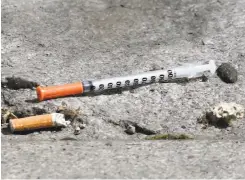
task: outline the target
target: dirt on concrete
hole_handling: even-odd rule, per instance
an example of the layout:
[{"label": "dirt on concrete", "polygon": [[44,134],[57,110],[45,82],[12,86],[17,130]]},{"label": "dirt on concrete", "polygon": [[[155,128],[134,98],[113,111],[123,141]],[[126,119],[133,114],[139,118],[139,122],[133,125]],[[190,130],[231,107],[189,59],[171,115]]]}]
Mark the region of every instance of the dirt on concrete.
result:
[{"label": "dirt on concrete", "polygon": [[[2,77],[1,100],[1,106],[12,112],[18,117],[57,112],[59,107],[65,104],[74,111],[81,108],[76,123],[85,125],[78,134],[74,136],[74,125],[66,128],[15,134],[2,130],[2,178],[53,178],[57,177],[70,178],[88,177],[121,178],[145,178],[158,177],[186,178],[191,177],[190,172],[195,172],[194,178],[233,178],[244,177],[244,173],[240,173],[235,167],[244,168],[244,157],[239,155],[245,147],[240,141],[244,141],[245,129],[245,119],[237,121],[230,127],[224,129],[213,127],[204,128],[197,120],[205,110],[221,102],[233,102],[245,106],[245,50],[245,17],[245,0],[175,1],[168,0],[160,1],[137,0],[133,1],[117,0],[76,0],[72,1],[58,0],[35,0],[31,1],[6,0],[2,2],[2,29],[1,34],[2,48],[1,73]],[[137,73],[195,62],[201,63],[214,59],[218,65],[226,62],[232,64],[238,72],[238,81],[232,85],[221,81],[218,76],[211,77],[205,82],[197,80],[184,83],[159,83],[119,92],[95,95],[74,96],[37,102],[35,89],[37,85],[47,86]],[[149,135],[174,133],[190,135],[194,140],[182,141],[144,142]],[[187,166],[189,159],[183,159],[182,153],[175,152],[177,143],[185,153],[190,148],[193,152],[200,151],[199,157],[204,151],[209,154],[203,162]],[[131,141],[137,143],[141,150],[132,148],[134,156],[121,148]],[[152,158],[156,144],[159,151],[172,152],[171,156],[159,154]],[[119,142],[120,145],[104,147],[103,141]],[[57,155],[61,147],[70,150],[69,154]],[[86,158],[80,161],[76,159],[77,165],[75,169],[74,160],[76,156]],[[55,161],[53,157],[64,160],[64,164]],[[221,150],[223,155],[212,159]],[[207,147],[215,140],[215,147]],[[111,159],[113,163],[108,160],[110,153],[114,154]],[[219,165],[224,168],[210,168]],[[116,171],[110,167],[114,164]],[[89,143],[95,144],[86,148]],[[147,168],[140,163],[148,164]],[[178,172],[174,173],[177,168],[181,168]],[[167,145],[169,150],[163,150]],[[52,151],[47,153],[50,146]],[[151,168],[153,164],[158,167]],[[34,168],[38,169],[32,174]],[[229,171],[224,170],[227,166]],[[130,165],[126,166],[128,160]],[[68,143],[64,143],[64,138]]]}]

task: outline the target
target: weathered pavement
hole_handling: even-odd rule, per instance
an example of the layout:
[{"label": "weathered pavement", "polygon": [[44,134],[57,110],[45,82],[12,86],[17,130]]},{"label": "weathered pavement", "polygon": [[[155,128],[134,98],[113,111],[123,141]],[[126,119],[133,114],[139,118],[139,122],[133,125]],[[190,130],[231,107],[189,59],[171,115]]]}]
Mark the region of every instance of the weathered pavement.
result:
[{"label": "weathered pavement", "polygon": [[9,150],[2,152],[2,176],[10,178],[30,178],[34,179],[39,178],[57,178],[61,179],[72,178],[225,178],[244,178],[245,159],[244,158],[244,143],[232,141],[188,141],[184,142],[170,141],[161,142],[157,141],[153,142],[131,141],[127,142],[113,141],[101,141],[79,142],[75,141],[69,142],[53,142],[41,141],[38,143],[23,141],[25,142],[5,142],[2,147]]},{"label": "weathered pavement", "polygon": [[[73,109],[81,108],[82,113],[81,117],[88,126],[76,137],[72,128],[67,128],[60,131],[45,131],[23,135],[14,135],[2,134],[2,178],[72,178],[87,177],[122,178],[126,177],[133,178],[171,178],[240,178],[245,176],[244,167],[244,144],[245,126],[244,119],[234,123],[232,128],[220,129],[213,127],[202,129],[202,125],[197,123],[197,119],[202,113],[207,108],[221,102],[234,102],[245,105],[245,60],[245,21],[244,0],[228,1],[190,1],[105,1],[101,0],[87,1],[48,1],[36,0],[32,1],[4,0],[2,4],[2,73],[2,81],[11,76],[19,77],[45,85],[50,85],[74,82],[87,79],[93,79],[137,73],[151,70],[155,68],[164,68],[192,62],[203,62],[211,59],[216,61],[218,65],[224,62],[231,62],[239,72],[238,82],[234,84],[225,84],[217,77],[213,77],[207,82],[196,81],[185,84],[155,84],[116,94],[92,96],[82,96],[62,98],[37,103],[35,91],[31,89],[20,89],[2,88],[2,107],[11,109],[19,115],[24,116],[53,112],[64,102]],[[147,136],[143,131],[130,135],[126,134],[124,128],[118,124],[129,121],[152,132],[171,133],[183,133],[193,135],[198,140],[180,141],[142,141]],[[77,139],[77,141],[60,141],[64,139]],[[106,144],[109,140],[112,144]]]}]

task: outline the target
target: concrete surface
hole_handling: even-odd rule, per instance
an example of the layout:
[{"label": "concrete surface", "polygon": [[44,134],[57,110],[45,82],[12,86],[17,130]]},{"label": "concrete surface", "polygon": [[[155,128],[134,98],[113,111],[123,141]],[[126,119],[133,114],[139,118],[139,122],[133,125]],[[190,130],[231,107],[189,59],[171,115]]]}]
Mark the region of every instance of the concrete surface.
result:
[{"label": "concrete surface", "polygon": [[[234,123],[232,127],[225,129],[210,127],[203,129],[201,124],[197,124],[197,119],[205,109],[221,102],[234,102],[245,106],[245,83],[244,79],[245,55],[245,21],[244,0],[224,1],[211,0],[199,1],[190,0],[186,1],[149,1],[145,0],[125,1],[114,1],[92,0],[88,1],[40,0],[27,1],[5,0],[2,3],[2,73],[2,81],[7,77],[12,76],[19,77],[45,85],[53,85],[79,81],[86,79],[95,79],[136,73],[194,62],[203,62],[211,59],[216,60],[218,65],[224,62],[231,62],[239,72],[238,82],[234,84],[225,84],[216,76],[211,78],[206,82],[194,81],[187,83],[168,83],[154,84],[116,94],[81,96],[61,98],[37,103],[35,91],[31,89],[21,89],[15,90],[2,87],[2,107],[11,109],[20,116],[25,116],[53,112],[64,102],[73,109],[80,107],[82,113],[81,117],[87,125],[80,135],[75,136],[71,127],[56,131],[44,131],[31,133],[23,135],[2,134],[2,178],[56,178],[60,177],[69,178],[95,177],[106,178],[147,178],[161,177],[192,178],[235,178],[244,177],[244,159],[242,155],[244,147],[245,124],[243,119]],[[187,141],[176,141],[146,142],[142,140],[146,137],[146,132],[138,132],[133,135],[126,134],[121,122],[132,122],[152,132],[169,133],[183,133],[192,135],[197,140]],[[114,145],[105,146],[103,141],[111,141]],[[137,143],[137,146],[126,144],[129,142]],[[59,140],[64,139],[71,139],[67,143]],[[191,161],[186,157],[194,156]],[[62,153],[57,155],[53,153]]]},{"label": "concrete surface", "polygon": [[2,176],[10,178],[29,178],[34,179],[41,178],[57,178],[61,179],[72,178],[127,178],[204,178],[244,178],[245,159],[243,158],[244,152],[244,143],[231,141],[207,141],[187,141],[184,143],[180,141],[151,142],[133,141],[126,142],[116,141],[111,142],[109,141],[87,141],[81,142],[77,141],[67,142],[55,142],[41,141],[38,143],[25,141],[19,142],[5,142],[2,148],[7,148],[9,152],[3,150],[2,168],[3,166]]}]

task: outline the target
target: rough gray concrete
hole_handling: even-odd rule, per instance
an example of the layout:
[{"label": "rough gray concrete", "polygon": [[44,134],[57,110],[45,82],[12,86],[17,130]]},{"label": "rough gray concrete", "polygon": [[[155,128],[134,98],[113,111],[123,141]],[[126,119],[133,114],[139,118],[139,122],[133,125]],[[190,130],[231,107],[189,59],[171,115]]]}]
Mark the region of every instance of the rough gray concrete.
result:
[{"label": "rough gray concrete", "polygon": [[[148,71],[154,68],[164,68],[194,62],[203,62],[211,59],[216,61],[218,65],[224,62],[232,63],[239,72],[238,81],[234,84],[225,84],[217,76],[210,78],[207,82],[193,81],[185,84],[169,83],[153,84],[117,94],[89,96],[68,97],[45,101],[39,103],[35,101],[36,95],[33,89],[21,89],[15,90],[2,87],[2,106],[26,115],[37,115],[37,109],[44,113],[54,112],[64,102],[70,107],[75,109],[80,107],[82,111],[81,117],[87,125],[80,135],[75,136],[71,127],[57,131],[44,131],[20,135],[2,134],[2,178],[18,178],[92,177],[120,178],[129,177],[133,178],[154,177],[191,177],[192,173],[195,178],[233,178],[244,177],[245,173],[239,170],[244,165],[244,158],[240,154],[244,148],[244,143],[236,143],[244,140],[245,130],[244,119],[235,122],[233,126],[226,129],[219,129],[212,126],[202,130],[202,125],[197,123],[197,119],[205,109],[221,102],[234,102],[245,106],[245,83],[244,79],[245,55],[245,23],[244,0],[224,1],[207,0],[203,1],[166,1],[150,1],[146,0],[130,1],[109,1],[102,0],[78,1],[50,0],[52,1],[36,0],[31,1],[5,0],[2,3],[2,81],[7,77],[12,76],[19,77],[45,85],[51,85],[130,74]],[[141,141],[147,135],[143,132],[138,132],[133,135],[128,135],[123,127],[117,124],[130,121],[152,132],[167,132],[191,134],[197,139],[192,141],[168,142],[147,142]],[[196,152],[195,163],[189,166],[189,159],[182,157],[184,151],[191,156]],[[59,139],[67,138],[79,140],[75,142],[64,143]],[[55,152],[60,152],[61,147],[68,149],[60,155],[50,156]],[[111,140],[116,146],[106,146],[101,142]],[[204,151],[208,153],[202,163],[198,162]],[[127,145],[127,141],[137,141],[137,147]],[[218,140],[213,145],[211,140]],[[136,163],[137,170],[132,170]],[[222,157],[228,158],[226,162]]]},{"label": "rough gray concrete", "polygon": [[10,178],[29,178],[33,179],[42,178],[57,178],[61,179],[72,178],[127,178],[200,178],[244,178],[245,159],[243,158],[244,152],[244,143],[231,141],[212,141],[188,141],[184,142],[170,141],[161,142],[123,141],[124,142],[116,141],[87,141],[81,142],[77,141],[69,142],[55,142],[41,141],[38,143],[28,141],[16,142],[4,142],[2,148],[7,148],[9,152],[5,151],[1,152],[3,157],[2,162],[2,176]]}]

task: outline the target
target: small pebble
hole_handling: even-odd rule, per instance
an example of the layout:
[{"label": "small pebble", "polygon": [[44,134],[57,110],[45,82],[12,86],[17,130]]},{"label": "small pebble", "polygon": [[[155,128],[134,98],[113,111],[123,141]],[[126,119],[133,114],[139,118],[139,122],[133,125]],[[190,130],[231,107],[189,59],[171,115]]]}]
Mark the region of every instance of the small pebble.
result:
[{"label": "small pebble", "polygon": [[228,63],[223,63],[218,67],[217,72],[217,74],[221,80],[227,83],[235,83],[237,81],[238,77],[238,73],[236,69]]},{"label": "small pebble", "polygon": [[78,126],[82,129],[84,129],[86,126],[86,124],[83,124],[83,123]]},{"label": "small pebble", "polygon": [[33,132],[33,135],[39,135],[41,133],[37,132]]},{"label": "small pebble", "polygon": [[208,77],[204,75],[201,77],[201,81],[203,82],[207,82],[208,81]]},{"label": "small pebble", "polygon": [[132,135],[133,133],[134,135],[136,131],[134,126],[130,125],[128,125],[127,129],[125,131],[126,133]]},{"label": "small pebble", "polygon": [[214,44],[211,39],[205,39],[207,38],[203,39],[202,38],[201,43],[203,45],[214,45]]},{"label": "small pebble", "polygon": [[80,127],[76,127],[74,133],[74,135],[79,135],[80,133]]},{"label": "small pebble", "polygon": [[186,129],[186,126],[182,125],[181,127],[182,129]]}]

